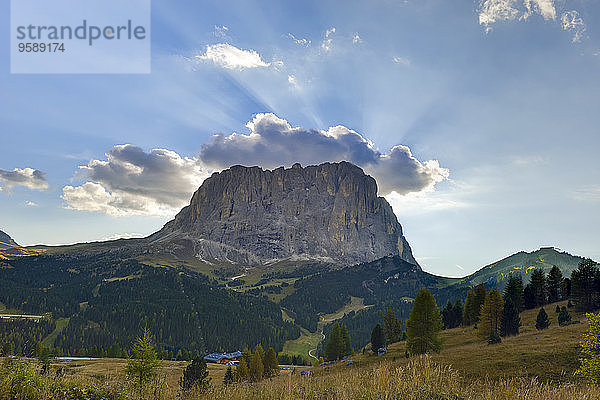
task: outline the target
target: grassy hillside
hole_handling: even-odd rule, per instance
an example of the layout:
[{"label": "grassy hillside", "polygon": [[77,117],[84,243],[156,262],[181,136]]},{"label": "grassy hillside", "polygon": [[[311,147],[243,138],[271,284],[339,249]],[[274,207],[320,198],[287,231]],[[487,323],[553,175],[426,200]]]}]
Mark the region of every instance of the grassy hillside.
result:
[{"label": "grassy hillside", "polygon": [[528,281],[528,276],[534,269],[543,269],[546,275],[553,266],[557,266],[561,271],[565,277],[570,277],[572,271],[576,269],[583,258],[549,247],[540,249],[529,253],[522,251],[486,266],[474,273],[462,279],[460,283],[464,283],[475,286],[481,283],[492,286],[504,286],[504,281],[512,274],[518,273],[522,275],[524,281]]},{"label": "grassy hillside", "polygon": [[[525,311],[521,315],[523,326],[521,335],[503,339],[502,344],[488,345],[478,340],[474,327],[452,329],[442,333],[445,345],[441,353],[429,356],[404,358],[404,342],[390,346],[388,354],[382,357],[358,354],[353,355],[354,365],[348,366],[342,361],[329,366],[311,368],[312,376],[300,376],[299,370],[282,372],[281,376],[255,384],[239,384],[227,387],[220,385],[226,367],[211,365],[209,369],[213,384],[209,392],[199,397],[179,397],[177,381],[185,366],[185,362],[163,362],[156,386],[161,388],[158,394],[146,398],[170,400],[182,398],[223,399],[349,399],[530,399],[537,400],[600,399],[598,387],[588,383],[574,373],[578,365],[578,342],[587,325],[582,315],[572,312],[573,320],[581,319],[581,323],[562,327],[557,325],[556,303],[545,307],[551,321],[550,328],[538,332],[533,325],[538,310]],[[74,382],[84,383],[99,388],[124,388],[125,398],[133,398],[123,385],[125,360],[102,359],[54,364],[52,370],[62,368],[66,376],[58,380],[52,379],[52,386],[67,387]],[[0,398],[6,398],[9,372],[0,367]],[[27,397],[33,400],[52,397],[45,392],[44,385],[50,388],[51,384],[43,380],[31,379],[32,384],[42,385],[38,396]]]}]

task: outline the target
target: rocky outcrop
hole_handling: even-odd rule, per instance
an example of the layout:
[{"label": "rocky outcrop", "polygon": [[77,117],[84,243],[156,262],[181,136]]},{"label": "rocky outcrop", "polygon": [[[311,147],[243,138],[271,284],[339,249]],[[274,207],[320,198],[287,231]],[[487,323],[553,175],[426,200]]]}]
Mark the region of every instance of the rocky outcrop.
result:
[{"label": "rocky outcrop", "polygon": [[288,259],[319,260],[347,265],[372,261],[388,255],[398,255],[410,263],[417,264],[402,233],[402,228],[387,201],[377,195],[376,181],[356,166],[347,162],[302,167],[298,163],[287,169],[264,170],[258,167],[235,166],[213,175],[205,181],[192,197],[190,204],[158,232],[147,239],[155,245],[169,243],[173,246],[193,252],[195,256],[211,262],[230,262],[234,264],[257,265]]}]

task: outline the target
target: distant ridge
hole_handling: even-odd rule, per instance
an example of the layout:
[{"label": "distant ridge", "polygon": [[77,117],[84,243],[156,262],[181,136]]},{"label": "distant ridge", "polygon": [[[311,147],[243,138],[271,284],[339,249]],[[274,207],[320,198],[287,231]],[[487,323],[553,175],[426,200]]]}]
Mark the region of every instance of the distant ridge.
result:
[{"label": "distant ridge", "polygon": [[583,257],[572,255],[555,247],[549,247],[547,246],[531,252],[521,251],[486,266],[466,277],[461,281],[474,285],[485,283],[491,285],[503,286],[503,282],[512,274],[520,274],[525,282],[528,282],[530,273],[536,269],[542,269],[547,273],[553,266],[557,266],[561,271],[565,277],[570,277],[572,271],[577,268]]},{"label": "distant ridge", "polygon": [[16,247],[20,247],[9,235],[4,232],[0,230],[0,250],[5,250]]}]

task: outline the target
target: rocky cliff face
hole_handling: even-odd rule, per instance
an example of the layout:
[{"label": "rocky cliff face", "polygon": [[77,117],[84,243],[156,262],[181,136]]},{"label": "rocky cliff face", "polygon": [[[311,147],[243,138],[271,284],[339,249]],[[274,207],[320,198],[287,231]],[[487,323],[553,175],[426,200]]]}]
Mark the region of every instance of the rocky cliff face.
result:
[{"label": "rocky cliff face", "polygon": [[235,264],[258,265],[288,259],[300,259],[319,260],[348,265],[371,261],[391,254],[400,256],[405,260],[416,265],[410,247],[403,236],[401,226],[387,201],[377,195],[377,185],[373,178],[364,174],[361,168],[345,162],[302,167],[298,163],[288,169],[264,170],[258,167],[235,166],[209,177],[193,196],[190,205],[186,207],[160,231],[148,238],[152,244],[178,243],[199,258],[209,261],[231,262]]},{"label": "rocky cliff face", "polygon": [[13,247],[17,247],[19,246],[9,235],[2,231],[0,231],[0,250],[5,250]]}]

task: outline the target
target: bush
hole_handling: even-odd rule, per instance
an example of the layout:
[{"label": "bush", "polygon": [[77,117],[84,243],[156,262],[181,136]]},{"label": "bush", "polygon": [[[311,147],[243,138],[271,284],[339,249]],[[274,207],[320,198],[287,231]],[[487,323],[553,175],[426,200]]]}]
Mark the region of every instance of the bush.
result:
[{"label": "bush", "polygon": [[501,338],[498,334],[498,333],[494,331],[494,332],[491,333],[488,339],[488,344],[492,345],[493,344],[497,344],[501,343]]},{"label": "bush", "polygon": [[571,321],[571,316],[568,311],[566,307],[563,306],[560,311],[558,316],[558,320],[559,326],[562,326],[569,325]]}]

